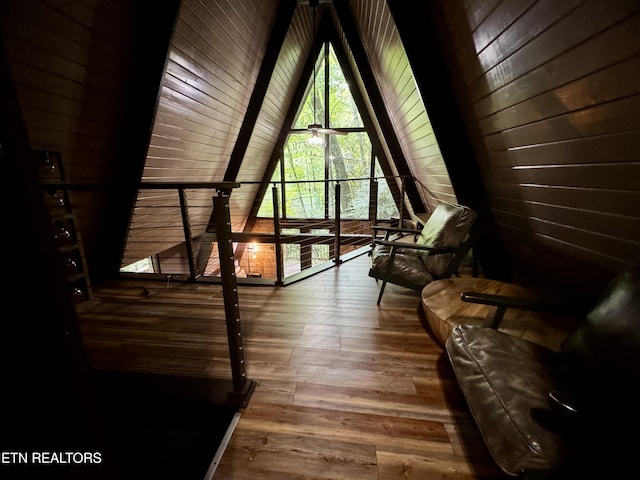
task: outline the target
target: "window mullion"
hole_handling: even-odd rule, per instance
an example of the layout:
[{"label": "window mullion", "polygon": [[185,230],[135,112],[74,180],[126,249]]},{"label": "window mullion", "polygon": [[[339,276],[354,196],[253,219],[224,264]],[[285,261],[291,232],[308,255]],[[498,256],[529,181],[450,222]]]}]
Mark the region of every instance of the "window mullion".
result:
[{"label": "window mullion", "polygon": [[[329,46],[328,42],[325,42],[323,51],[324,53],[324,124],[327,128],[331,128],[329,121],[330,102],[329,99]],[[326,140],[324,150],[325,178],[325,184],[324,188],[325,194],[325,198],[324,213],[325,219],[329,219],[329,214],[330,210],[329,206],[330,192],[329,188],[330,166],[329,160],[330,147],[330,143],[332,140],[329,135],[325,135]]]}]

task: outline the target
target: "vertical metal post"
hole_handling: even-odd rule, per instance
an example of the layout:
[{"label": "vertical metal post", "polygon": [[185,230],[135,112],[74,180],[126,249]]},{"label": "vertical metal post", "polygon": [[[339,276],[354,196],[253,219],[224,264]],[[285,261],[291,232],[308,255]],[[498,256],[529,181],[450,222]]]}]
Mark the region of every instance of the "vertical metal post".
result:
[{"label": "vertical metal post", "polygon": [[341,187],[339,182],[336,182],[334,196],[335,194],[335,224],[334,255],[335,255],[334,262],[337,263],[341,263],[340,247],[341,243]]},{"label": "vertical metal post", "polygon": [[186,197],[184,190],[185,189],[179,188],[178,191],[181,209],[182,221],[185,239],[185,243],[190,275],[190,280],[195,280],[200,274],[197,267],[197,263],[195,258],[190,223],[188,213],[188,209]]},{"label": "vertical metal post", "polygon": [[[308,240],[300,243],[300,270],[302,271],[306,269],[311,268],[313,263],[313,242]],[[300,234],[305,234],[310,232],[310,228],[308,227],[300,227]]]},{"label": "vertical metal post", "polygon": [[[370,197],[369,208],[370,206],[369,214],[369,218],[373,225],[377,225],[377,210],[378,188],[378,180],[373,179],[370,185]],[[374,242],[376,234],[375,230],[372,229],[372,240],[371,247],[374,248]]]},{"label": "vertical metal post", "polygon": [[246,371],[239,306],[235,268],[235,263],[231,233],[230,210],[229,199],[230,191],[218,190],[218,196],[213,197],[214,210],[213,214],[217,238],[226,322],[234,392],[238,393],[244,390],[247,385]]},{"label": "vertical metal post", "polygon": [[278,189],[274,183],[272,190],[272,199],[274,215],[274,232],[275,244],[276,266],[276,285],[283,285],[284,271],[282,249],[282,245],[280,239],[279,207]]},{"label": "vertical metal post", "polygon": [[404,211],[405,199],[406,183],[406,179],[405,177],[401,177],[401,199],[399,213],[399,223],[398,227],[403,229],[404,223]]}]

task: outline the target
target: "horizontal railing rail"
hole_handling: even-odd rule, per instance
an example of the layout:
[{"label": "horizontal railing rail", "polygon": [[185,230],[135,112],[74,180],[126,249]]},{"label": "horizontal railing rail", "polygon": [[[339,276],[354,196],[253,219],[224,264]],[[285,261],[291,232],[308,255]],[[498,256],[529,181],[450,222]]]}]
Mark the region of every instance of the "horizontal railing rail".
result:
[{"label": "horizontal railing rail", "polygon": [[[138,196],[128,234],[120,274],[126,276],[141,275],[146,277],[221,283],[220,265],[215,246],[220,228],[215,225],[211,198],[220,195],[230,195],[231,239],[233,246],[236,277],[240,283],[262,285],[285,285],[340,263],[344,260],[367,252],[372,243],[372,226],[379,221],[380,183],[392,181],[398,185],[403,199],[406,182],[412,178],[402,176],[346,179],[254,182],[142,182],[138,188]],[[271,205],[264,201],[267,208],[248,223],[234,212],[233,191],[244,187],[255,189],[255,185],[265,189],[267,199],[271,187]],[[386,209],[381,219],[401,221],[405,210],[399,208],[386,187]],[[101,190],[115,188],[109,185],[58,183],[44,187],[72,191]]]},{"label": "horizontal railing rail", "polygon": [[[271,187],[271,205],[267,204],[268,215],[258,215],[248,225],[236,220],[231,236],[236,262],[235,274],[239,283],[261,285],[285,285],[336,265],[347,259],[368,252],[372,242],[372,225],[378,221],[378,181],[392,179],[403,186],[407,178],[399,177],[364,178],[302,181],[238,182],[238,188],[257,185],[263,188]],[[154,255],[154,268],[144,271],[146,275],[205,282],[221,282],[219,264],[215,251],[215,244],[218,240],[215,226],[211,224],[208,215],[194,214],[193,209],[207,210],[206,197],[199,197],[193,192],[219,187],[220,184],[194,184],[155,183],[140,184],[141,198],[145,190],[164,190],[177,188],[179,197],[188,197],[188,206],[182,209],[182,224],[188,226],[182,248],[172,248]],[[326,185],[332,186],[326,194],[317,197],[295,197],[294,193],[310,188],[312,184],[326,184],[319,188],[324,191]],[[147,235],[130,235],[126,247],[135,249],[134,242],[145,244],[153,234],[152,229],[164,227],[155,225],[147,227]],[[345,208],[345,191],[351,198],[349,208]],[[394,217],[401,217],[401,212],[394,203]],[[168,203],[160,207],[149,207],[152,216],[154,209],[169,208]],[[231,217],[235,220],[232,201]],[[387,203],[394,201],[389,193]],[[162,235],[170,238],[169,230]],[[128,274],[126,266],[121,274]],[[288,203],[281,206],[284,197]],[[366,198],[361,194],[366,191]]]},{"label": "horizontal railing rail", "polygon": [[[237,294],[237,284],[268,285],[287,285],[369,251],[372,244],[372,226],[379,221],[380,192],[378,181],[387,177],[319,181],[267,182],[263,187],[272,186],[271,215],[251,217],[251,225],[232,211],[234,190],[256,182],[144,182],[139,187],[123,258],[132,260],[123,262],[120,274],[124,276],[141,276],[171,281],[211,282],[222,284],[233,384],[233,394],[246,399],[255,387],[255,382],[246,377]],[[306,197],[304,201],[312,202],[313,207],[305,211],[306,205],[294,205],[292,191],[287,195],[286,189],[295,185],[298,193],[304,184],[324,183],[323,195]],[[111,189],[118,191],[114,185],[102,185],[48,182],[42,186],[48,192],[77,192]],[[403,205],[406,177],[392,177],[401,184],[402,199],[399,203],[387,194],[387,203],[396,203],[395,211],[387,205],[385,216],[393,217],[393,210],[401,223],[405,208],[397,209],[397,204]],[[283,198],[290,203],[280,205]],[[300,215],[301,210],[312,215]]]}]

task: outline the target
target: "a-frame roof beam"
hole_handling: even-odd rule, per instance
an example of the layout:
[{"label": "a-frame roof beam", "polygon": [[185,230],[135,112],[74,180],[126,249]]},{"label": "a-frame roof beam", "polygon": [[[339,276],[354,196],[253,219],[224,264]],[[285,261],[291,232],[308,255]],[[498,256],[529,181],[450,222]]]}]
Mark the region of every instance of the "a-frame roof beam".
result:
[{"label": "a-frame roof beam", "polygon": [[224,178],[225,181],[235,181],[245,154],[260,111],[284,41],[297,5],[297,0],[283,0],[280,6],[258,75],[238,137],[234,146]]},{"label": "a-frame roof beam", "polygon": [[[385,176],[392,177],[394,173],[391,168],[390,164],[380,140],[377,135],[374,123],[370,116],[368,108],[359,88],[354,88],[350,91],[360,113],[364,125],[369,135],[374,151],[378,159],[381,168]],[[348,83],[354,86],[359,85],[349,62],[347,55],[339,38],[337,31],[333,22],[326,22],[330,24],[326,29],[327,39],[333,46],[338,61]],[[388,184],[399,210],[405,208],[401,198],[401,193],[396,182],[389,181]]]},{"label": "a-frame roof beam", "polygon": [[[341,26],[345,34],[347,42],[352,53],[374,111],[376,117],[394,163],[400,175],[411,176],[411,172],[394,129],[382,96],[377,84],[364,47],[349,8],[347,0],[334,0],[333,4]],[[416,212],[426,212],[425,207],[414,182],[408,182],[406,191],[408,199]]]},{"label": "a-frame roof beam", "polygon": [[[293,95],[280,132],[280,135],[275,144],[263,178],[264,182],[268,182],[272,177],[276,167],[282,155],[282,151],[298,112],[298,109],[307,89],[307,82],[313,71],[314,63],[318,56],[323,42],[316,41],[312,41],[312,46],[302,71],[300,78]],[[250,212],[250,216],[245,227],[245,231],[249,230],[252,226],[263,199],[268,187],[268,183],[261,183],[258,189]],[[319,24],[318,31],[320,31],[328,15],[326,11],[323,11],[323,15]]]}]

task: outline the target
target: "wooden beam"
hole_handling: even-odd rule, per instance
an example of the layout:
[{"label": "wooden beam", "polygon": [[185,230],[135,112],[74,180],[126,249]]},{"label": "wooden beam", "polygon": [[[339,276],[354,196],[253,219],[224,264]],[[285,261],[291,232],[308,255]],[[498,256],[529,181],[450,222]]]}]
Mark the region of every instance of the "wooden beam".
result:
[{"label": "wooden beam", "polygon": [[[362,93],[359,88],[353,88],[351,92],[366,129],[368,131],[374,154],[378,159],[381,168],[385,176],[390,177],[396,176],[391,167],[391,162],[387,157],[381,141],[378,137],[374,122],[369,113],[369,110]],[[333,46],[336,57],[344,75],[349,85],[356,86],[359,84],[355,74],[351,68],[347,55],[339,38],[335,26],[332,21],[328,32],[328,39]],[[387,183],[390,190],[395,201],[399,211],[406,210],[404,204],[400,189],[397,182],[389,180]],[[405,218],[408,216],[408,212],[406,212]],[[395,132],[391,132],[395,137]]]},{"label": "wooden beam", "polygon": [[235,144],[230,159],[224,178],[225,181],[235,181],[244,157],[264,99],[283,43],[289,28],[290,23],[297,5],[296,0],[284,0],[278,9],[278,14],[266,50],[251,98]]},{"label": "wooden beam", "polygon": [[[390,116],[386,109],[385,104],[374,75],[361,39],[347,2],[343,0],[335,0],[334,5],[337,15],[366,90],[386,143],[399,174],[411,176],[411,171],[393,127]],[[422,212],[426,210],[416,186],[413,182],[408,182],[407,189],[407,196],[415,211]]]},{"label": "wooden beam", "polygon": [[128,107],[125,113],[119,138],[118,154],[114,161],[117,165],[117,171],[113,179],[107,180],[118,184],[118,195],[110,195],[107,199],[111,213],[108,217],[100,236],[101,242],[96,251],[102,252],[100,262],[92,266],[91,274],[92,280],[99,281],[112,277],[119,271],[128,233],[129,222],[136,201],[138,185],[142,176],[147,153],[151,137],[166,64],[180,4],[180,0],[171,0],[157,5],[154,9],[154,22],[148,22],[148,11],[146,6],[136,4],[135,11],[139,25],[139,32],[135,40],[135,68],[128,73],[130,84]]},{"label": "wooden beam", "polygon": [[[399,0],[388,0],[388,5],[405,48],[418,87],[423,98],[457,198],[459,202],[475,210],[478,214],[478,222],[483,233],[475,250],[486,275],[492,278],[506,280],[508,276],[507,254],[500,242],[495,223],[482,183],[475,153],[467,134],[467,130],[462,117],[440,49],[436,31],[434,10],[437,6],[433,6],[431,15],[416,15],[415,7],[408,2]],[[429,58],[429,62],[424,61],[424,57]]]}]

